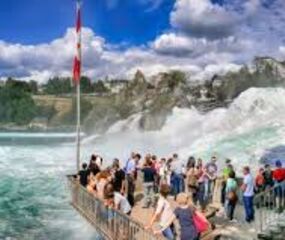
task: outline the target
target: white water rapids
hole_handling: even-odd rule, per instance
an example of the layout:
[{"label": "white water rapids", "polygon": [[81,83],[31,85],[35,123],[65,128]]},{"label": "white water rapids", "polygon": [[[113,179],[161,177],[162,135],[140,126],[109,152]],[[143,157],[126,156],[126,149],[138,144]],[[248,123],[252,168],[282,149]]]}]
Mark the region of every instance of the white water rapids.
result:
[{"label": "white water rapids", "polygon": [[257,165],[260,158],[273,151],[276,154],[270,155],[272,159],[282,157],[283,151],[278,155],[276,149],[282,150],[283,145],[285,146],[285,138],[283,133],[285,133],[285,90],[282,88],[252,88],[243,93],[227,108],[219,108],[205,114],[201,114],[195,109],[183,109],[175,108],[170,116],[161,130],[148,132],[139,131],[138,124],[140,116],[137,114],[124,121],[120,121],[113,125],[105,136],[103,136],[103,141],[97,141],[95,148],[100,152],[106,153],[111,157],[118,156],[126,158],[131,150],[155,153],[166,156],[174,152],[178,152],[185,161],[190,154],[208,160],[211,154],[215,154],[223,161],[226,157],[231,158],[236,165],[240,167],[246,164],[253,165]]}]

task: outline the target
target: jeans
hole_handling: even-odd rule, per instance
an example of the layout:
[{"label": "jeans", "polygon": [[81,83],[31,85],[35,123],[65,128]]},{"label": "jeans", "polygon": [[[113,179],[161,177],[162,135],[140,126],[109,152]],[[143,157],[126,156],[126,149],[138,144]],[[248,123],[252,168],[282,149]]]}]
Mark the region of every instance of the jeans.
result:
[{"label": "jeans", "polygon": [[208,203],[208,194],[205,194],[205,193],[207,190],[206,186],[207,186],[205,182],[202,182],[201,184],[200,182],[198,186],[197,199],[203,211],[204,210],[205,210]]},{"label": "jeans", "polygon": [[250,222],[254,220],[254,211],[253,198],[255,197],[251,196],[243,196],[243,201],[245,210],[246,220],[248,222]]},{"label": "jeans", "polygon": [[133,177],[134,176],[132,176],[128,174],[126,178],[127,182],[127,198],[131,206],[133,207],[135,203],[134,199],[135,187],[135,181]]},{"label": "jeans", "polygon": [[147,206],[151,203],[154,204],[154,183],[152,182],[148,183],[143,183],[144,197],[144,207],[149,207]]},{"label": "jeans", "polygon": [[169,240],[174,240],[174,235],[170,227],[169,227],[165,229],[162,233],[165,238]]},{"label": "jeans", "polygon": [[205,198],[208,199],[212,200],[214,192],[215,184],[215,180],[207,180],[209,181],[205,181]]},{"label": "jeans", "polygon": [[172,188],[174,196],[176,197],[178,193],[184,192],[185,187],[183,186],[185,185],[184,182],[184,178],[182,174],[175,174],[175,172],[172,176]]},{"label": "jeans", "polygon": [[234,216],[235,206],[236,208],[236,202],[230,201],[227,200],[226,203],[226,213],[229,220],[233,220]]},{"label": "jeans", "polygon": [[226,202],[226,182],[224,181],[222,182],[221,193],[221,203],[224,205]]}]

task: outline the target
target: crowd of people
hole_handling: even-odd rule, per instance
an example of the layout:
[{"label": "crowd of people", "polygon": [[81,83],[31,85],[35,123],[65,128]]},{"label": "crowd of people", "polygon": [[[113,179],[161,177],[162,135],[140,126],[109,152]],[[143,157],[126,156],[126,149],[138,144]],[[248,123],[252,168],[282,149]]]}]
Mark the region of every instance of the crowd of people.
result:
[{"label": "crowd of people", "polygon": [[[208,204],[212,202],[215,191],[220,191],[220,201],[225,210],[225,216],[232,222],[236,221],[234,218],[236,205],[239,200],[242,200],[245,211],[245,220],[249,223],[254,221],[254,195],[271,188],[276,184],[283,182],[285,179],[285,168],[282,167],[281,161],[276,161],[276,167],[273,171],[270,165],[266,164],[264,168],[260,168],[255,178],[249,166],[243,167],[243,175],[242,182],[239,182],[236,177],[236,170],[229,158],[225,160],[223,169],[219,169],[217,163],[217,159],[214,155],[210,161],[204,164],[203,160],[190,157],[185,165],[179,158],[178,154],[174,154],[168,158],[158,158],[156,155],[148,154],[143,157],[138,153],[132,153],[127,161],[121,163],[119,159],[114,159],[112,165],[107,167],[103,168],[103,159],[98,155],[92,155],[89,164],[83,162],[82,169],[78,173],[80,184],[86,187],[87,191],[103,201],[108,207],[113,208],[126,214],[131,215],[132,209],[135,205],[135,194],[138,181],[142,181],[143,191],[143,208],[155,208],[154,214],[150,220],[149,225],[145,227],[151,230],[157,221],[161,229],[153,231],[157,234],[162,234],[168,239],[175,239],[175,230],[172,226],[176,218],[180,225],[180,239],[185,240],[198,240],[200,234],[194,223],[195,213],[198,208],[203,214],[206,210]],[[283,187],[277,195],[280,208],[284,207],[284,190]],[[170,194],[177,203],[177,208],[173,209],[168,197]],[[220,188],[215,187],[218,179],[220,180],[221,186]],[[242,199],[240,199],[240,191],[242,194]],[[223,165],[219,162],[219,166]]]}]

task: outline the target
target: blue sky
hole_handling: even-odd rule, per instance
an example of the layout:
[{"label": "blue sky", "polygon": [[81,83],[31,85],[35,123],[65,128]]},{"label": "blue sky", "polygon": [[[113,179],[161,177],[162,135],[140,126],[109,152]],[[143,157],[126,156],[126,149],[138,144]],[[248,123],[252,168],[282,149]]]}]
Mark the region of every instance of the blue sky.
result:
[{"label": "blue sky", "polygon": [[[140,68],[148,77],[162,71],[167,71],[175,69],[187,72],[192,80],[203,80],[211,78],[215,73],[222,74],[228,71],[236,71],[244,64],[250,64],[255,56],[271,56],[281,60],[285,60],[285,0],[84,0],[82,8],[84,29],[82,29],[83,53],[83,74],[87,75],[94,79],[108,77],[124,77],[129,78]],[[33,79],[43,82],[54,75],[70,76],[76,41],[74,28],[75,16],[75,0],[10,0],[1,2],[0,9],[1,20],[0,25],[0,79],[4,79],[10,76],[25,80]]]},{"label": "blue sky", "polygon": [[[155,1],[141,0],[83,0],[83,20],[84,26],[92,28],[99,35],[105,38],[109,43],[115,43],[126,42],[133,45],[141,44],[153,39],[159,34],[170,26],[169,21],[169,16],[175,0],[159,0]],[[1,2],[0,9],[1,19],[7,19],[7,21],[0,21],[0,39],[10,42],[28,44],[34,44],[48,42],[63,35],[68,27],[72,27],[74,22],[74,12],[75,0],[50,0],[46,1],[40,0],[10,0]]]}]

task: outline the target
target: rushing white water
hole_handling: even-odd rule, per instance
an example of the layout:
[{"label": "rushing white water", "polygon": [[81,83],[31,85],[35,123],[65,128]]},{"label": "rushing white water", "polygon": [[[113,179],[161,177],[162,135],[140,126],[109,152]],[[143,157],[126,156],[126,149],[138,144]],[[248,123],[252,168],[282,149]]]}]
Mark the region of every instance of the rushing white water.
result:
[{"label": "rushing white water", "polygon": [[[177,108],[173,109],[173,114],[167,119],[166,123],[161,130],[149,132],[141,132],[138,128],[139,115],[135,115],[124,121],[121,121],[112,126],[102,140],[96,142],[96,148],[101,152],[107,153],[108,156],[117,156],[126,157],[133,150],[156,153],[160,155],[168,155],[174,152],[178,152],[185,161],[189,155],[193,155],[207,159],[214,153],[221,159],[228,157],[232,159],[240,167],[245,164],[257,166],[258,161],[264,154],[269,153],[277,147],[280,149],[285,145],[285,139],[283,134],[285,130],[285,90],[282,88],[252,88],[243,93],[231,104],[229,108],[222,108],[216,109],[206,114],[201,114],[195,109],[181,109]],[[282,152],[278,157],[284,157]],[[270,157],[275,157],[276,154]]]},{"label": "rushing white water", "polygon": [[[139,130],[138,125],[140,114],[136,114],[128,119],[114,124],[104,136],[93,135],[84,140],[82,148],[82,161],[88,161],[90,154],[95,151],[103,155],[108,163],[114,157],[118,157],[123,161],[129,156],[130,151],[151,152],[163,157],[177,151],[184,161],[190,154],[208,160],[211,154],[216,154],[222,163],[225,157],[232,158],[238,172],[245,163],[257,167],[260,158],[264,156],[270,159],[280,158],[285,160],[285,110],[285,90],[281,88],[267,88],[265,89],[250,89],[239,96],[228,109],[220,108],[206,114],[201,114],[194,109],[173,109],[173,113],[161,130],[149,132],[143,132]],[[55,143],[56,137],[52,138],[48,135],[40,135],[52,140],[35,142],[29,133],[25,139],[24,134],[18,135],[25,140],[25,144],[15,144],[13,141],[3,144],[1,138],[7,138],[7,133],[0,133],[0,234],[0,239],[43,240],[63,240],[92,239],[96,238],[94,230],[68,205],[68,194],[64,180],[65,174],[73,172],[75,168],[75,145],[71,143]],[[13,139],[17,139],[17,134],[11,134]],[[59,139],[65,136],[59,135]]]}]

